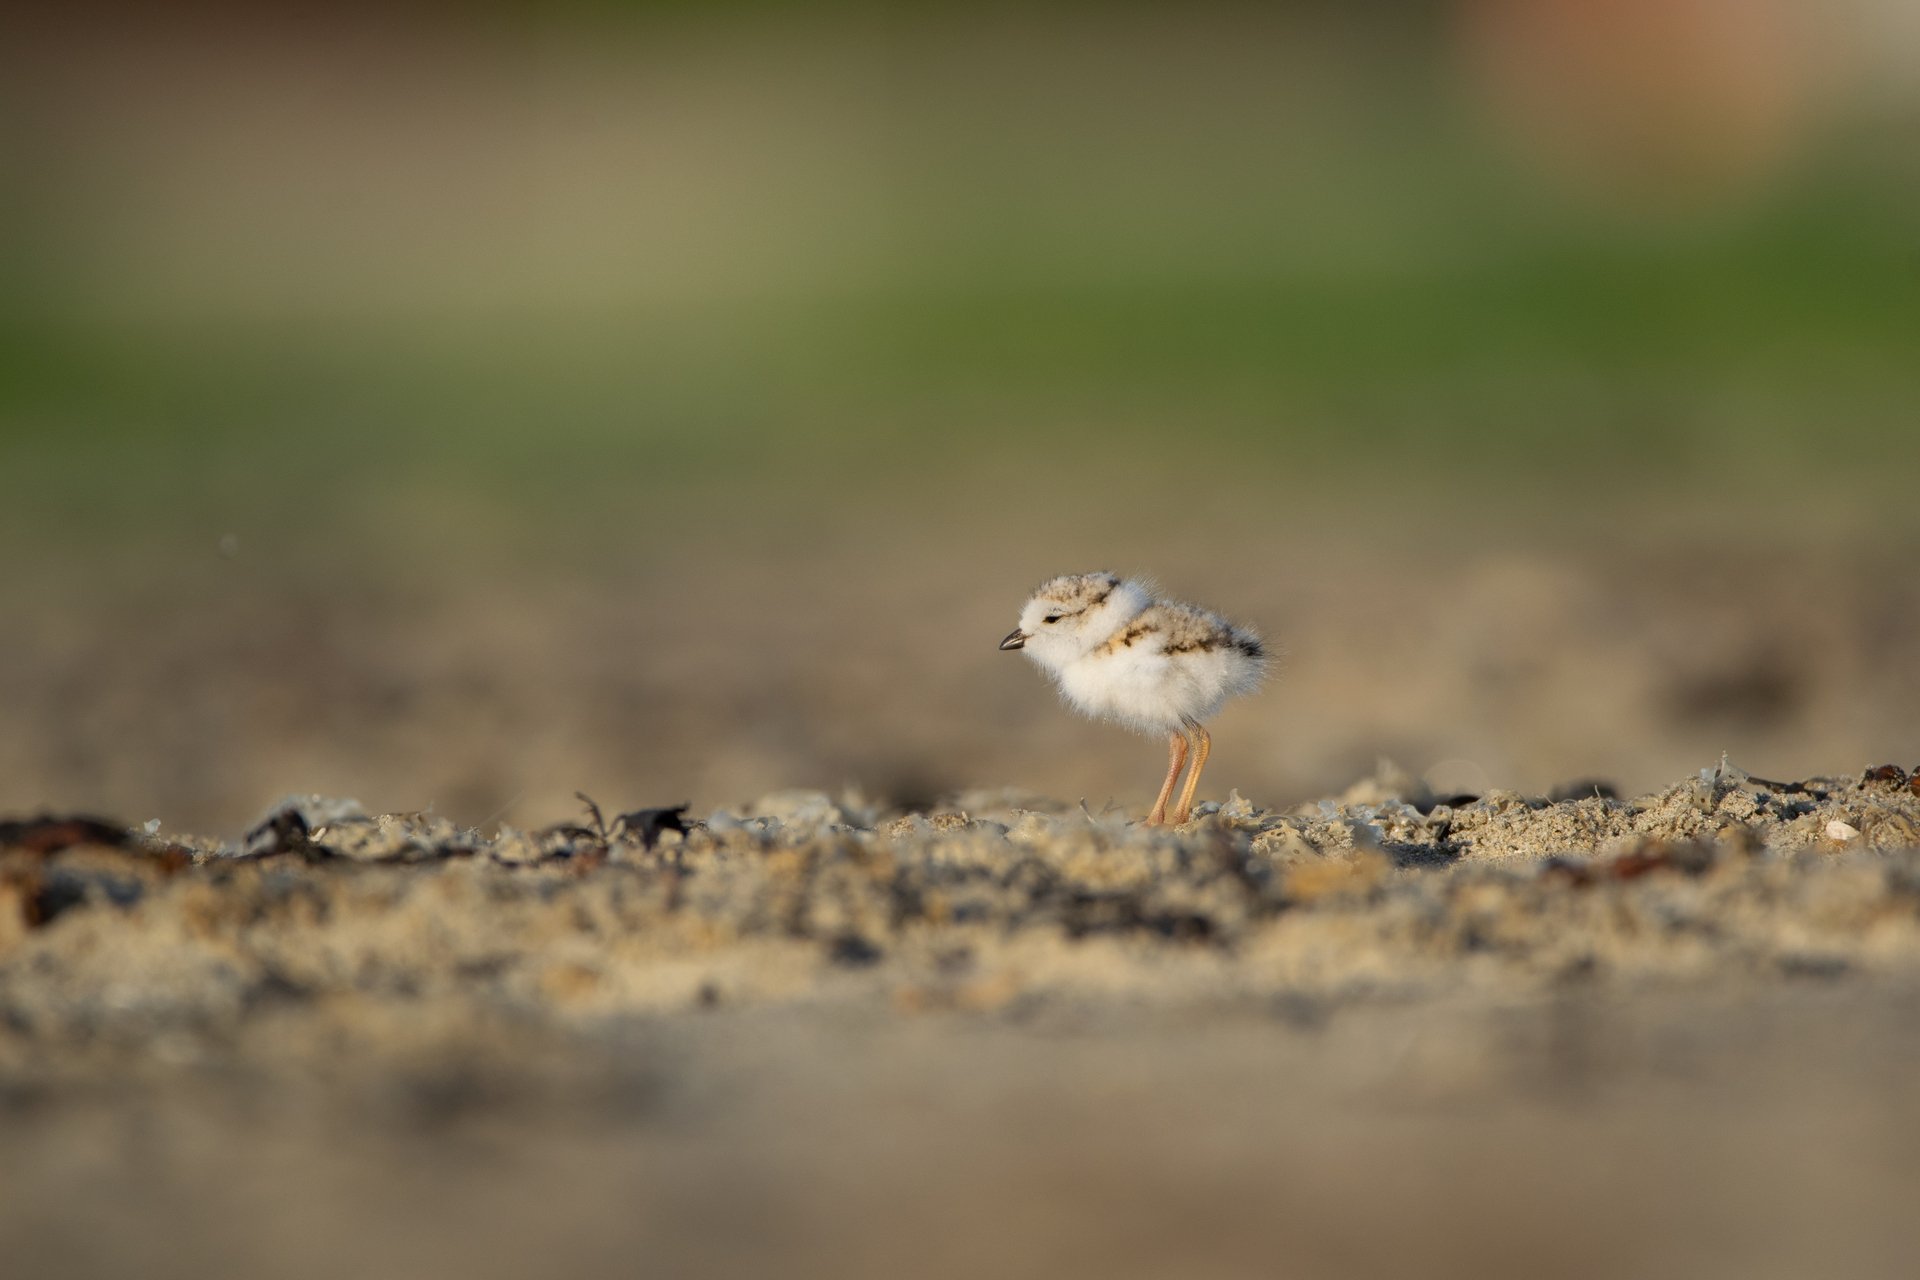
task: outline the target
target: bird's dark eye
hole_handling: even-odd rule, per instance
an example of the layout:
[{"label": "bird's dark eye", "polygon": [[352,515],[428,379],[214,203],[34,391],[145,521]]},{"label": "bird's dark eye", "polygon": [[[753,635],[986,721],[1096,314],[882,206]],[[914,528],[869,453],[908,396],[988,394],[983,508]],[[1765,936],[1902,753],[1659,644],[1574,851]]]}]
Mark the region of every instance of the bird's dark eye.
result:
[{"label": "bird's dark eye", "polygon": [[1044,624],[1052,624],[1057,623],[1060,619],[1060,615],[1047,615],[1042,620]]}]

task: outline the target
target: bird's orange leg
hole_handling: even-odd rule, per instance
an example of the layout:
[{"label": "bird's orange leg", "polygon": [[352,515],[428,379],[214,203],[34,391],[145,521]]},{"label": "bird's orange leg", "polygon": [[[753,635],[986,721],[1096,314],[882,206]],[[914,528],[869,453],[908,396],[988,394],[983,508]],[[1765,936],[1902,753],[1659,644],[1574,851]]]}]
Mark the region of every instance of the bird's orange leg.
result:
[{"label": "bird's orange leg", "polygon": [[1170,821],[1177,826],[1190,820],[1192,804],[1200,775],[1210,754],[1211,740],[1205,729],[1198,722],[1188,721],[1188,731],[1192,735],[1193,757],[1192,768],[1187,777],[1176,809]]},{"label": "bird's orange leg", "polygon": [[1147,825],[1162,825],[1166,820],[1166,807],[1187,757],[1188,741],[1184,735],[1177,731],[1170,734],[1169,742],[1170,754],[1169,770],[1155,803],[1145,821]]}]

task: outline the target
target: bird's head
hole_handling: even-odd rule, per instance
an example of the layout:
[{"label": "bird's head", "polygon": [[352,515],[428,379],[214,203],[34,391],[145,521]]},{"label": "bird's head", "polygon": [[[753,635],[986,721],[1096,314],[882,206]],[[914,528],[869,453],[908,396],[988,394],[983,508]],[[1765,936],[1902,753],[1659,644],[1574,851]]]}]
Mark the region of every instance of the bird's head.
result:
[{"label": "bird's head", "polygon": [[1060,576],[1041,584],[1021,610],[1019,626],[999,643],[1002,650],[1022,649],[1043,666],[1057,668],[1095,648],[1146,607],[1151,598],[1145,587],[1107,572]]}]

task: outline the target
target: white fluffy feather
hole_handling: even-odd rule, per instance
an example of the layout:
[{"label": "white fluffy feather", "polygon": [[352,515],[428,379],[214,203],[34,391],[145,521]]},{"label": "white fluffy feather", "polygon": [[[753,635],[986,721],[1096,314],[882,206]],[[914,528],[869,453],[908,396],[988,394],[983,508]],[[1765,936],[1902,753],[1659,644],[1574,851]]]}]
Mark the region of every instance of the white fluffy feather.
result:
[{"label": "white fluffy feather", "polygon": [[1147,733],[1168,733],[1211,718],[1228,699],[1257,689],[1268,666],[1264,647],[1256,633],[1194,606],[1156,599],[1143,583],[1103,573],[1062,576],[1043,584],[1022,609],[1019,627],[1002,646],[1023,649],[1056,683],[1067,701],[1080,712]]}]

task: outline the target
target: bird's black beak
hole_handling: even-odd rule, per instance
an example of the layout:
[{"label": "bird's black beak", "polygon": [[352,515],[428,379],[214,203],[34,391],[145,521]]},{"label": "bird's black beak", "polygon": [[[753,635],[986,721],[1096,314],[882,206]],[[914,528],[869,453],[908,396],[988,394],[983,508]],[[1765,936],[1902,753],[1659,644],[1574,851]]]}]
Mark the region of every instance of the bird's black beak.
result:
[{"label": "bird's black beak", "polygon": [[1028,638],[1028,634],[1016,628],[1001,641],[998,647],[1003,651],[1018,650],[1023,648],[1025,643]]}]

